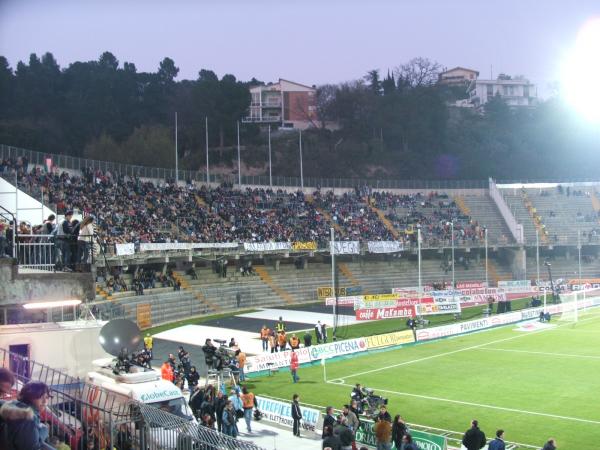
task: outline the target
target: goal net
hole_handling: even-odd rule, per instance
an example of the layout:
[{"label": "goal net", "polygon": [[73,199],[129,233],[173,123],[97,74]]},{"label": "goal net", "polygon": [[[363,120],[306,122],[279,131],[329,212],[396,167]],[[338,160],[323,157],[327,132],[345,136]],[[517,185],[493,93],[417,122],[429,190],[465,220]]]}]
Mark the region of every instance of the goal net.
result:
[{"label": "goal net", "polygon": [[[559,296],[560,302],[556,312],[561,313],[560,320],[567,321],[577,322],[580,316],[586,313],[589,308],[600,304],[600,289],[596,288],[590,288],[567,292],[562,292]],[[547,293],[548,304],[551,304],[551,294]]]}]

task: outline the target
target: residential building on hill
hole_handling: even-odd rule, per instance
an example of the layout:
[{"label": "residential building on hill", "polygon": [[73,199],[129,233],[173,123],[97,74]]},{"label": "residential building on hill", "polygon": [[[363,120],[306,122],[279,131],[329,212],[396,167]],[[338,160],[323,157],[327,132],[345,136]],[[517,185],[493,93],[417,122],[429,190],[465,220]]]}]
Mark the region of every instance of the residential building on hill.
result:
[{"label": "residential building on hill", "polygon": [[523,78],[512,78],[505,76],[501,76],[494,80],[490,80],[476,79],[472,81],[467,89],[470,103],[476,108],[481,108],[493,97],[497,95],[505,101],[508,106],[516,108],[519,107],[534,107],[537,103],[537,90],[535,85]]},{"label": "residential building on hill", "polygon": [[446,85],[451,86],[464,86],[469,85],[470,81],[476,80],[479,75],[478,71],[473,70],[461,67],[455,67],[455,68],[441,72],[438,76],[438,84]]},{"label": "residential building on hill", "polygon": [[305,129],[318,126],[318,118],[316,108],[316,88],[283,79],[279,79],[278,83],[272,83],[265,85],[260,85],[250,88],[251,102],[248,114],[242,121],[247,123],[270,124],[283,128]]}]

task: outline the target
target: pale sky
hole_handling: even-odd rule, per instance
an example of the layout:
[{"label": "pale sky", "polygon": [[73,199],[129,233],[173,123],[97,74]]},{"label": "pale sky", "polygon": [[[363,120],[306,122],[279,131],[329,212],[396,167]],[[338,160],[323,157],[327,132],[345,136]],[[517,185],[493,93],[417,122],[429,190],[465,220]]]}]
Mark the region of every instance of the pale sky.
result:
[{"label": "pale sky", "polygon": [[30,53],[52,52],[62,68],[75,61],[95,60],[104,51],[109,50],[122,62],[134,62],[139,71],[155,71],[162,57],[170,56],[180,69],[179,79],[195,79],[200,68],[212,69],[220,76],[230,72],[243,81],[254,77],[266,81],[274,81],[281,77],[307,84],[335,83],[362,77],[367,71],[376,68],[385,72],[416,56],[428,57],[447,67],[462,66],[480,71],[480,78],[489,78],[491,65],[494,77],[499,73],[524,75],[537,84],[540,95],[546,93],[550,83],[558,80],[560,65],[576,36],[578,29],[589,19],[600,16],[600,0],[537,0],[506,0],[499,2],[480,0],[375,0],[367,1],[345,0],[277,0],[191,0],[187,1],[167,0],[0,0],[0,55],[6,55],[13,69],[19,60],[27,61]]}]

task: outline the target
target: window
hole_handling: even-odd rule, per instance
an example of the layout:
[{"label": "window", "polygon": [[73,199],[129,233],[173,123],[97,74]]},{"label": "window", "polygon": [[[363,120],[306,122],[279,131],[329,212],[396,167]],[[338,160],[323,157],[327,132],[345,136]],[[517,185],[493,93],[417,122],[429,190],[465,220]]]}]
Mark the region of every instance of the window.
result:
[{"label": "window", "polygon": [[487,95],[488,97],[492,97],[494,94],[493,89],[493,85],[489,84],[485,87],[487,87]]}]

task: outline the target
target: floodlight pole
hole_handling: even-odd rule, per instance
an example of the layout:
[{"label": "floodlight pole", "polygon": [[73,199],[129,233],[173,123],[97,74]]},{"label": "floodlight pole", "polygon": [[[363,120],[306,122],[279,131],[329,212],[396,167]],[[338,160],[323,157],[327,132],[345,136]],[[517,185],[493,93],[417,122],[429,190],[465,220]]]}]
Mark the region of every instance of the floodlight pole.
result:
[{"label": "floodlight pole", "polygon": [[300,165],[300,176],[301,186],[302,190],[304,188],[303,173],[303,164],[302,145],[302,131],[300,128],[299,133],[299,145]]},{"label": "floodlight pole", "polygon": [[179,181],[178,172],[178,114],[179,113],[175,112],[175,174],[176,186],[177,186]]},{"label": "floodlight pole", "polygon": [[486,228],[484,229],[485,245],[485,279],[486,287],[489,287],[488,280],[488,229]]},{"label": "floodlight pole", "polygon": [[419,303],[421,302],[422,292],[422,286],[421,263],[421,227],[419,223],[417,226],[417,238],[418,260],[418,283],[419,299]]},{"label": "floodlight pole", "polygon": [[[585,299],[585,288],[582,283],[581,264],[581,231],[579,228],[578,233],[578,264],[579,284],[580,288],[583,292]],[[578,320],[578,292],[575,292],[575,311],[574,317],[576,323]]]},{"label": "floodlight pole", "polygon": [[272,152],[271,141],[271,125],[269,125],[268,130],[268,138],[269,168],[269,184],[271,188],[273,186],[272,179],[272,157],[271,150]]},{"label": "floodlight pole", "polygon": [[207,186],[210,182],[209,165],[209,153],[208,132],[208,119],[206,115],[205,120],[205,136],[206,156],[206,178]]},{"label": "floodlight pole", "polygon": [[452,267],[452,283],[453,291],[455,288],[455,256],[454,235],[454,228],[453,219],[450,223],[451,227],[451,247]]},{"label": "floodlight pole", "polygon": [[539,256],[539,233],[537,229],[535,230],[536,234],[536,259],[537,279],[537,285],[539,288],[540,284],[540,275]]},{"label": "floodlight pole", "polygon": [[241,186],[241,167],[240,146],[240,124],[238,120],[237,123],[237,146],[238,166],[238,185]]},{"label": "floodlight pole", "polygon": [[335,231],[332,226],[330,229],[330,243],[331,265],[331,270],[332,292],[332,296],[334,300],[332,305],[333,323],[333,340],[335,340],[336,327],[337,323],[336,315],[337,311],[337,301],[335,281]]}]

